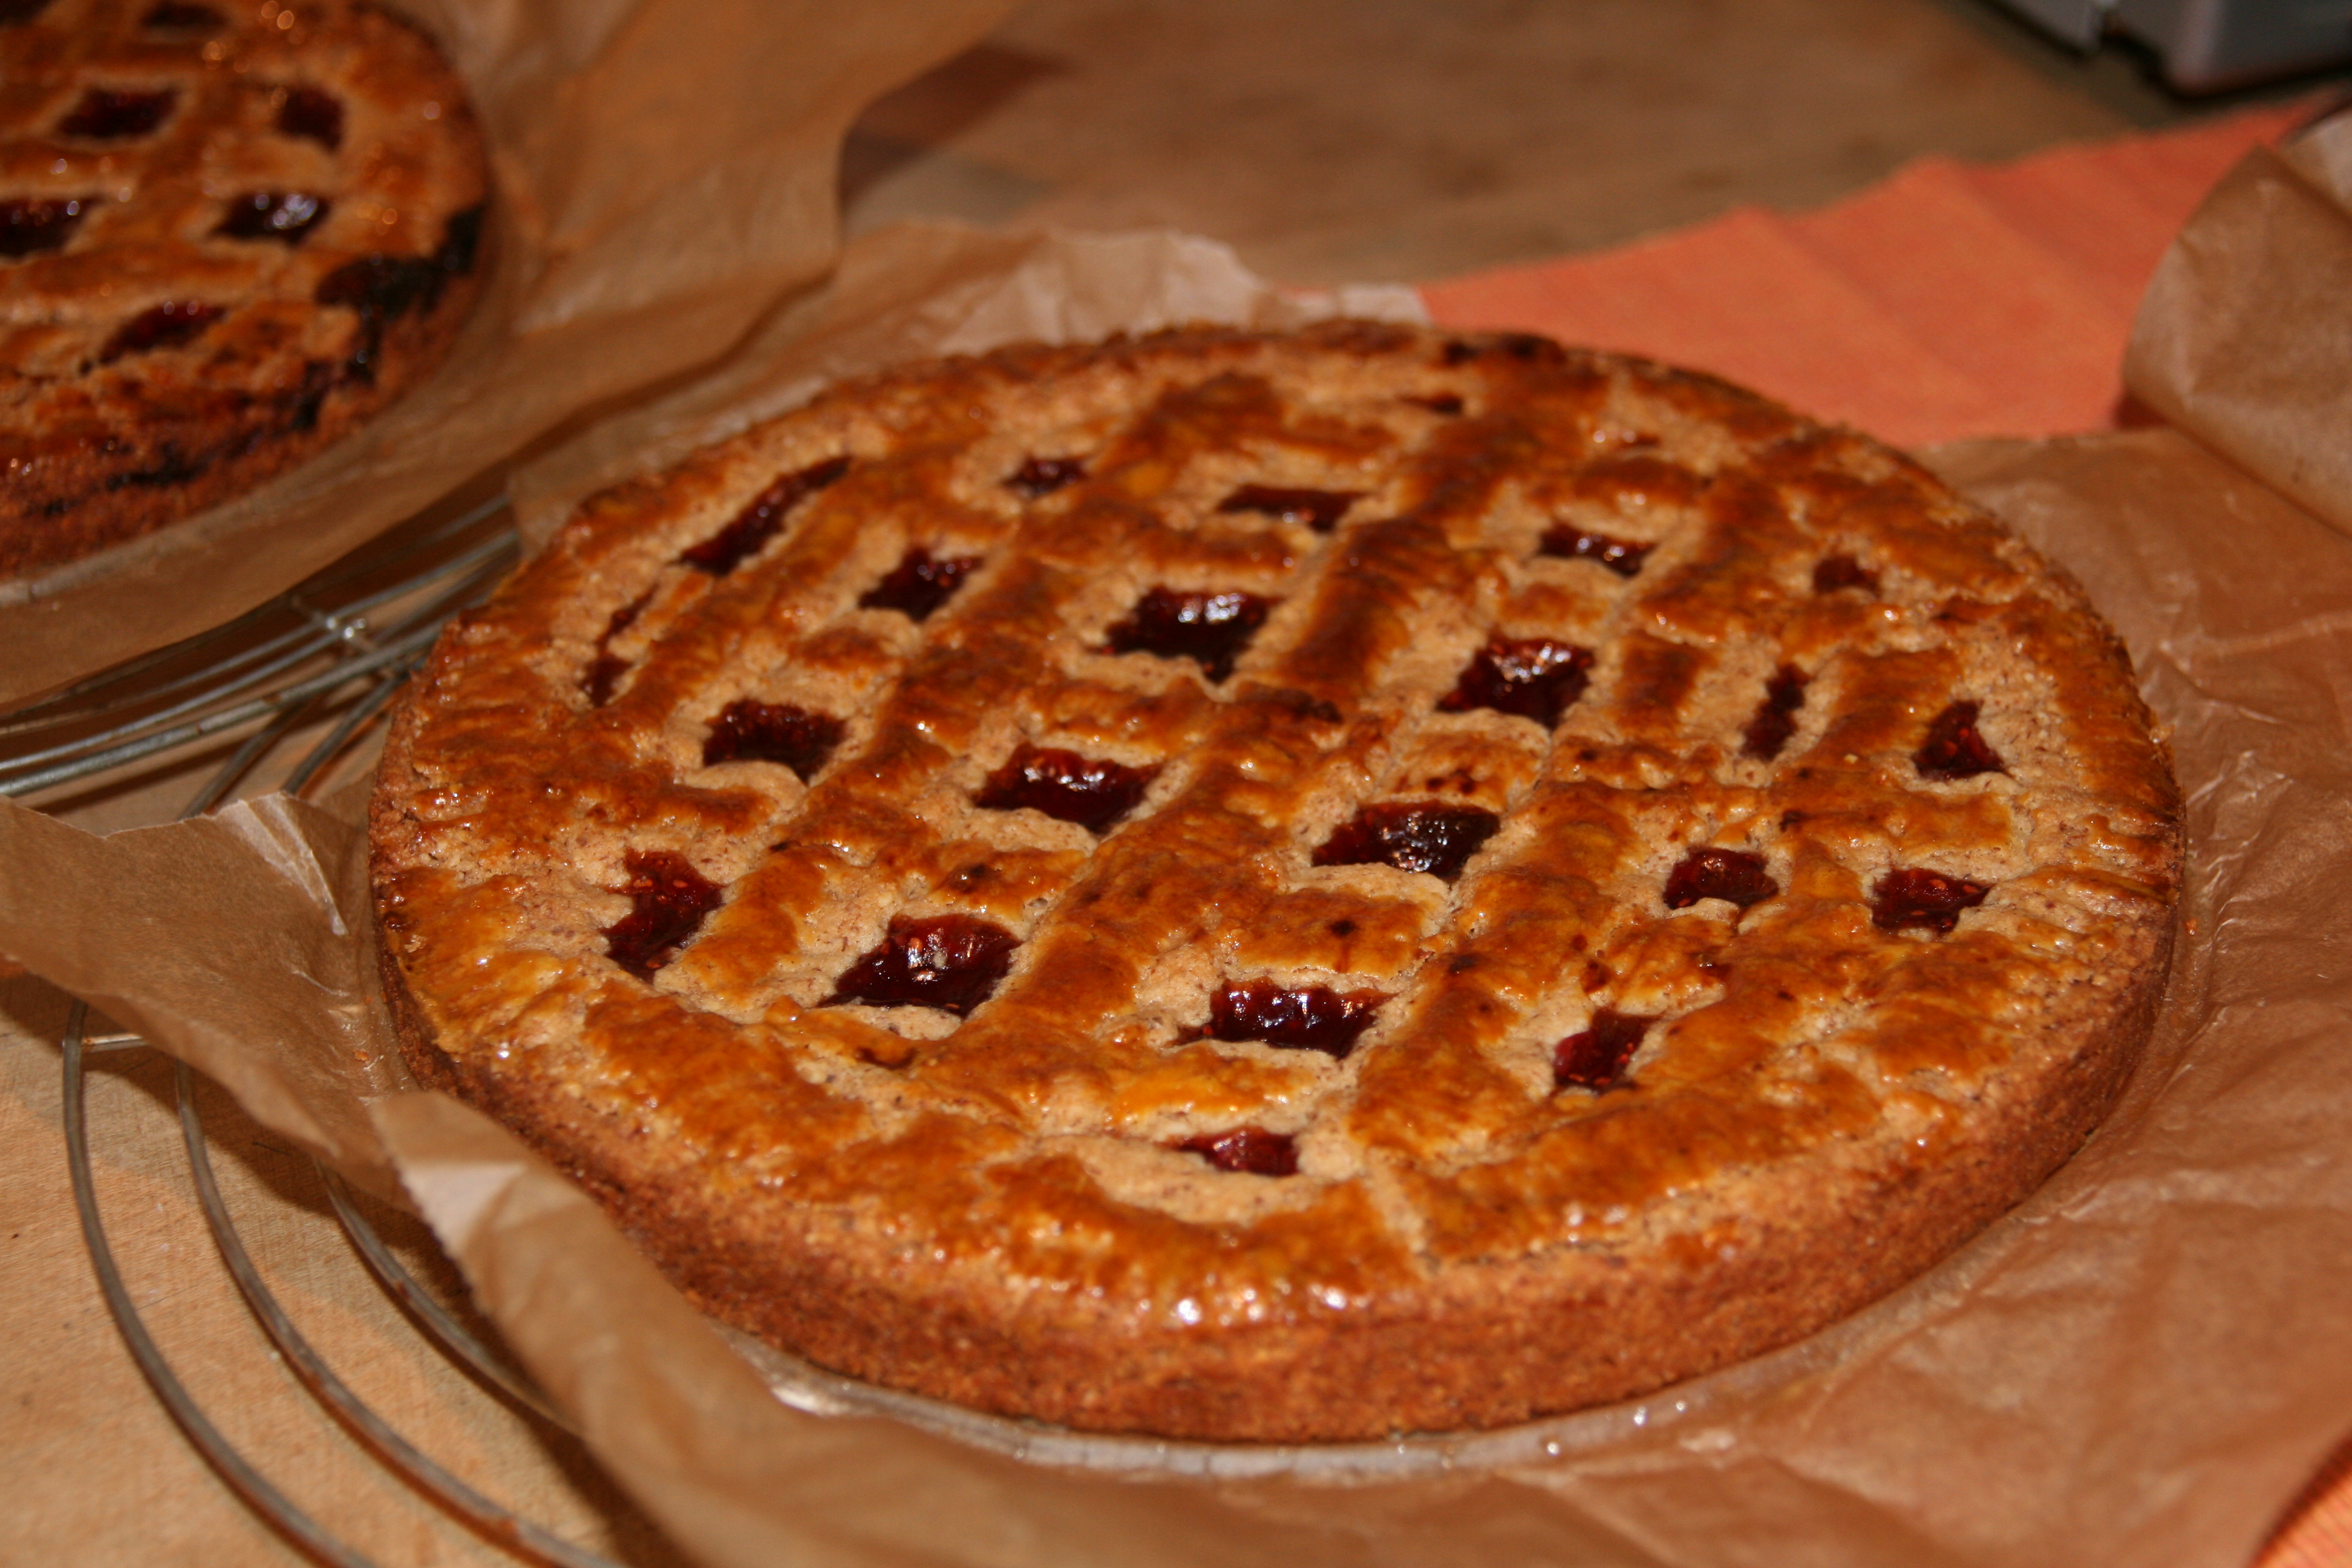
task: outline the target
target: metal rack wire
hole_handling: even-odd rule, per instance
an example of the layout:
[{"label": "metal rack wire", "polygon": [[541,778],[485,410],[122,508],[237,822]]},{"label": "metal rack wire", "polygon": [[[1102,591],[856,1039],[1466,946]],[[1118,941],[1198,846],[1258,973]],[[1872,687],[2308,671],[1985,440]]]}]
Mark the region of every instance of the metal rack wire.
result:
[{"label": "metal rack wire", "polygon": [[[267,784],[298,794],[316,782],[382,711],[451,615],[481,597],[519,555],[500,498],[383,541],[232,623],[97,675],[0,720],[0,795],[32,795],[112,780],[234,738],[234,750],[206,773],[181,816],[198,816],[243,790]],[[196,1195],[217,1248],[259,1329],[299,1384],[375,1459],[487,1542],[522,1560],[580,1568],[615,1566],[496,1503],[409,1442],[352,1389],[302,1334],[266,1284],[217,1186],[195,1095],[197,1075],[183,1062],[174,1074],[179,1126]],[[80,1226],[102,1295],[127,1346],[161,1402],[201,1454],[253,1510],[313,1558],[343,1568],[376,1566],[303,1511],[224,1435],[165,1358],[133,1302],[108,1239],[90,1160],[86,1077],[92,1057],[143,1046],[135,1036],[89,1037],[87,1007],[74,1005],[61,1038],[67,1160]],[[506,1360],[478,1340],[414,1277],[360,1210],[338,1176],[318,1166],[329,1202],[368,1269],[446,1354],[524,1408],[565,1430],[570,1425]],[[264,776],[268,759],[297,732],[323,723],[324,732],[276,777]]]}]

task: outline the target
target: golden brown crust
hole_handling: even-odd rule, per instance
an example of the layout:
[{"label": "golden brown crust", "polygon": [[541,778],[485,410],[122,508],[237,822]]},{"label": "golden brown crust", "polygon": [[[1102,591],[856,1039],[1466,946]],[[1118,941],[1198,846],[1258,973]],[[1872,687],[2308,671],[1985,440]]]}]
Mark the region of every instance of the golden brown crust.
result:
[{"label": "golden brown crust", "polygon": [[51,0],[28,20],[0,26],[0,576],[18,575],[83,556],[231,499],[340,439],[420,380],[446,356],[478,291],[486,179],[482,144],[461,83],[425,35],[381,8],[336,1],[299,6]]},{"label": "golden brown crust", "polygon": [[[2122,651],[2063,576],[1899,455],[1702,377],[1544,343],[1341,322],[1286,338],[1199,329],[1080,349],[1024,348],[878,375],[587,505],[529,572],[448,635],[396,722],[372,820],[388,990],[418,1072],[489,1109],[577,1174],[706,1309],[830,1367],[978,1406],[1100,1430],[1282,1442],[1490,1426],[1637,1393],[1800,1337],[1918,1272],[2037,1185],[2096,1124],[2147,1031],[2169,950],[2179,805]],[[985,920],[1016,943],[1003,978],[964,1014],[841,1000],[893,919]],[[1102,834],[992,795],[1025,746],[1135,769],[1141,798]],[[1231,656],[1118,651],[1152,588],[1258,595],[1266,614]],[[1381,998],[1352,1049],[1285,1049],[1279,1026],[1227,1027],[1217,996],[1246,987]],[[1494,830],[1440,876],[1348,837],[1362,807],[1491,812]],[[1469,679],[1495,638],[1584,650],[1554,722]],[[717,738],[747,700],[841,721],[830,756],[728,761]],[[648,855],[709,887],[674,950],[632,942]],[[868,604],[911,548],[974,563],[927,618]],[[1244,1127],[1295,1173],[1211,1147]],[[1591,1039],[1629,1026],[1631,1057],[1596,1068]]]}]

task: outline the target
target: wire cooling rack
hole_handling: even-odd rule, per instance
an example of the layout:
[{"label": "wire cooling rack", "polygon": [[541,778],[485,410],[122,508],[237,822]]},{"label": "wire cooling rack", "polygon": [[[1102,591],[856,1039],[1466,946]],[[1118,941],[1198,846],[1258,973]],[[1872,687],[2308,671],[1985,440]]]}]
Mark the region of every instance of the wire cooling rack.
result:
[{"label": "wire cooling rack", "polygon": [[[82,792],[136,784],[145,773],[189,772],[202,781],[180,815],[193,817],[239,794],[272,787],[301,794],[356,748],[451,614],[480,599],[518,558],[518,545],[500,499],[396,532],[230,624],[125,663],[0,718],[0,794],[55,804]],[[355,1394],[302,1334],[265,1283],[218,1190],[195,1098],[197,1075],[183,1062],[174,1073],[178,1119],[194,1190],[220,1254],[261,1331],[299,1382],[383,1465],[490,1544],[520,1559],[577,1568],[617,1568],[608,1559],[576,1546],[494,1502],[411,1443]],[[165,1359],[133,1302],[110,1245],[92,1176],[85,1077],[92,1058],[145,1045],[133,1035],[90,1036],[86,1006],[75,1004],[61,1038],[66,1148],[76,1208],[101,1292],[129,1349],[163,1405],[220,1477],[259,1515],[315,1559],[344,1568],[376,1567],[299,1508],[222,1433]],[[339,1177],[318,1166],[329,1202],[369,1270],[447,1355],[524,1407],[567,1431],[570,1424],[507,1361],[476,1338],[413,1276],[359,1209]]]}]

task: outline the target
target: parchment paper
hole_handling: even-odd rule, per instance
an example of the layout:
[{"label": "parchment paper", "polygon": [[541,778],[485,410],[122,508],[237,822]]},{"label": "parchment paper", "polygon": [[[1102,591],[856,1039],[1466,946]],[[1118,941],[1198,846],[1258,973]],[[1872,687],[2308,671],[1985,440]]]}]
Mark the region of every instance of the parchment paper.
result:
[{"label": "parchment paper", "polygon": [[2140,401],[2342,529],[2352,531],[2352,107],[2347,107],[2277,151],[2258,150],[2243,160],[2209,196],[2158,267],[2136,322],[2125,365],[2126,385]]},{"label": "parchment paper", "polygon": [[[713,1563],[1265,1564],[2047,1564],[2239,1568],[2352,1416],[2352,1054],[2343,1048],[2352,982],[2336,892],[2352,874],[2352,767],[2341,671],[2352,667],[2352,542],[2182,435],[2150,431],[2052,443],[1969,445],[1935,460],[2081,576],[2131,644],[2151,700],[2172,728],[2193,843],[2182,960],[2148,1056],[2117,1114],[2044,1190],[1928,1277],[1811,1342],[1732,1372],[1524,1435],[1510,1463],[1421,1443],[1417,1474],[1338,1488],[1287,1479],[1122,1479],[1023,1465],[892,1423],[785,1409],[572,1190],[502,1131],[460,1106],[393,1087],[366,994],[366,915],[352,898],[352,829],[331,813],[266,802],[202,823],[91,840],[13,807],[0,807],[0,947],[241,1088],[273,1127],[346,1160],[388,1154],[521,1359],[569,1410],[615,1477],[691,1552]],[[858,258],[880,277],[914,254],[950,298],[937,340],[1027,292],[1019,261],[1046,256],[1045,273],[1112,262],[1082,241],[1033,251],[926,230],[907,253]],[[617,444],[549,467],[551,496],[625,458]],[[1146,274],[1186,247],[1128,241],[1117,265]],[[1171,300],[1112,268],[1103,297]],[[677,423],[726,415],[690,395]]]},{"label": "parchment paper", "polygon": [[491,147],[493,197],[486,292],[447,362],[436,375],[347,440],[257,490],[183,523],[40,575],[0,583],[0,704],[15,701],[226,620],[296,582],[575,416],[679,373],[723,351],[786,292],[824,274],[837,251],[835,179],[841,137],[867,100],[976,39],[1013,0],[401,0],[436,35],[467,81]]}]

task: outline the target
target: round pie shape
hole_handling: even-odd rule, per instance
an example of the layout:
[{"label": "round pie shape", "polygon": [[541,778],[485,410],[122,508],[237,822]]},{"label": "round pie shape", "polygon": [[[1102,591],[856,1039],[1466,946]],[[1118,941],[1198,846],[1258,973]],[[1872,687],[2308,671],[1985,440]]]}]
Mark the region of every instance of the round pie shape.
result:
[{"label": "round pie shape", "polygon": [[288,5],[197,0],[20,0],[0,6],[0,577],[25,575],[79,558],[234,498],[334,442],[419,381],[446,356],[477,295],[486,185],[483,146],[461,82],[424,34],[377,6],[326,0]]},{"label": "round pie shape", "polygon": [[2169,952],[2179,847],[2178,791],[2121,648],[2068,578],[1901,454],[1704,376],[1517,337],[1339,321],[1286,335],[1199,328],[1078,347],[1026,346],[879,374],[588,503],[496,600],[451,628],[395,721],[371,824],[388,993],[417,1072],[492,1111],[578,1177],[705,1310],[833,1369],[970,1405],[1093,1430],[1288,1443],[1496,1426],[1639,1393],[1803,1336],[1922,1270],[2044,1180],[2107,1108],[2148,1026]]}]

